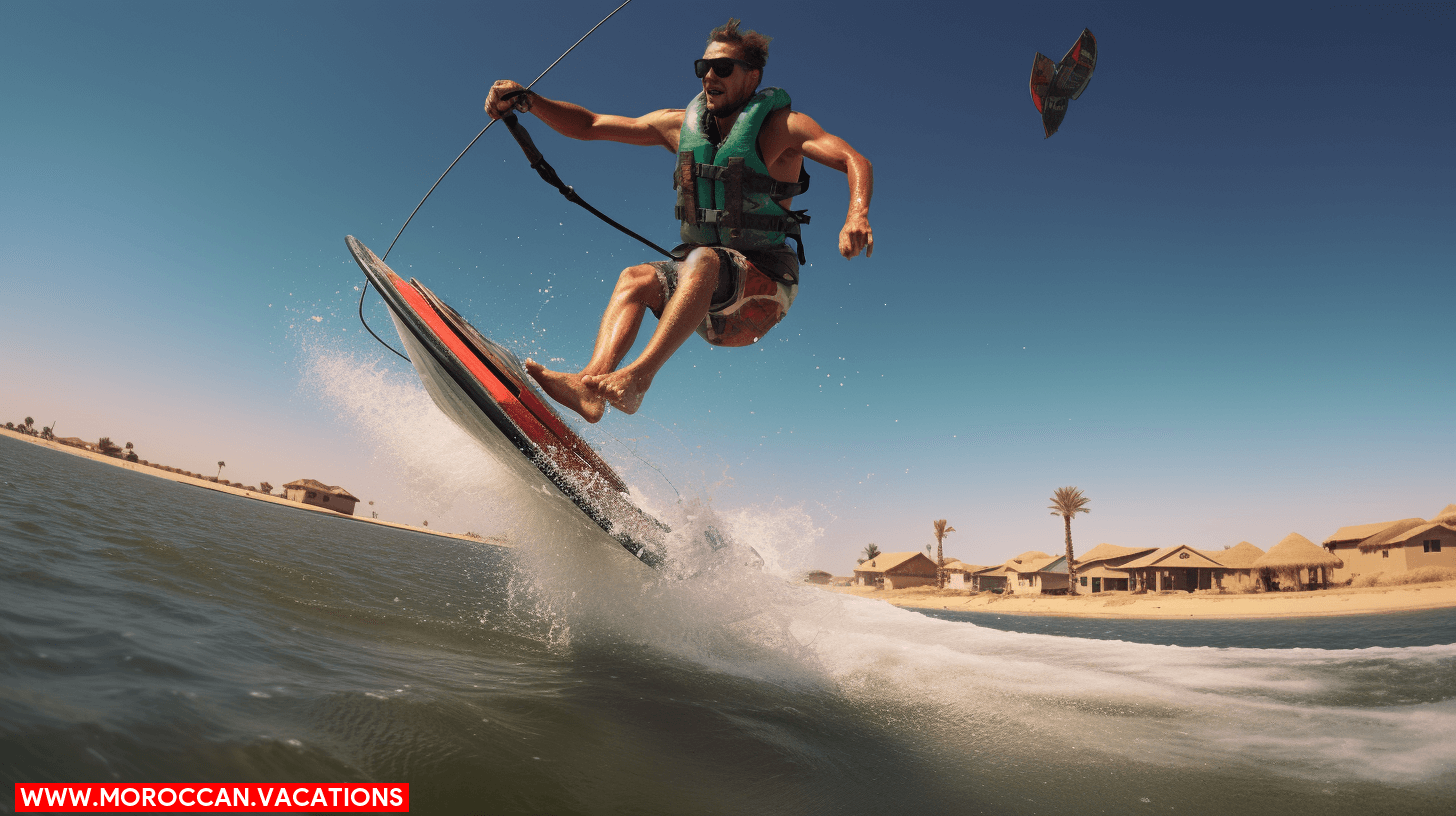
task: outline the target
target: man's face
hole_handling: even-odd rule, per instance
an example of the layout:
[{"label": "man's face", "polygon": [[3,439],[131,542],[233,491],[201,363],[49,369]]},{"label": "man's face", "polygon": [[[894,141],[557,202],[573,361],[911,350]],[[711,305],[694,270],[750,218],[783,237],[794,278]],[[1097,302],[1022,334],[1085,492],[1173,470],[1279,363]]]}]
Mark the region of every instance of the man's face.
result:
[{"label": "man's face", "polygon": [[[735,64],[732,74],[725,78],[719,76],[716,70],[710,70],[701,80],[706,97],[706,106],[709,113],[716,115],[720,112],[734,111],[753,94],[761,78],[761,70],[747,70],[744,66]],[[703,59],[731,58],[744,59],[737,47],[728,43],[714,42],[709,44],[703,55]]]}]

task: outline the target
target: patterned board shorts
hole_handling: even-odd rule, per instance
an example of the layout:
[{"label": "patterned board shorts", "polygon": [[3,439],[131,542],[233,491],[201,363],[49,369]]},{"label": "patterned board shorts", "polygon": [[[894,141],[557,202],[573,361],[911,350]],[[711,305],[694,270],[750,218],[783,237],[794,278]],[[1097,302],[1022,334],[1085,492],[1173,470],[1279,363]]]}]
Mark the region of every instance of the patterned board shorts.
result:
[{"label": "patterned board shorts", "polygon": [[[774,250],[741,252],[723,247],[713,247],[719,258],[720,276],[707,317],[696,332],[712,345],[731,347],[747,346],[758,341],[786,315],[797,293],[799,268],[795,252],[786,246]],[[650,262],[664,290],[664,303],[673,296],[678,284],[677,276],[681,261]],[[684,255],[694,245],[682,245],[673,251],[675,255]]]}]

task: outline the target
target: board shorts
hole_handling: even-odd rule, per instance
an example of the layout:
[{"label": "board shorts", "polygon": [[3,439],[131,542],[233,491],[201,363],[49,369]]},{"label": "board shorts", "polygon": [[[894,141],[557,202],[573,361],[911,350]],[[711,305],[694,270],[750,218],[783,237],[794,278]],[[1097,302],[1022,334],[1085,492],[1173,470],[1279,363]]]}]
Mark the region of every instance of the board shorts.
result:
[{"label": "board shorts", "polygon": [[[754,344],[785,317],[797,293],[800,270],[796,253],[786,245],[771,250],[742,252],[724,247],[711,247],[719,258],[719,278],[707,316],[696,332],[709,343],[717,346],[740,347]],[[665,304],[673,296],[678,285],[679,261],[650,262],[663,288]],[[683,257],[699,245],[685,244],[674,249],[673,255]],[[661,313],[653,309],[655,317],[661,318]]]}]

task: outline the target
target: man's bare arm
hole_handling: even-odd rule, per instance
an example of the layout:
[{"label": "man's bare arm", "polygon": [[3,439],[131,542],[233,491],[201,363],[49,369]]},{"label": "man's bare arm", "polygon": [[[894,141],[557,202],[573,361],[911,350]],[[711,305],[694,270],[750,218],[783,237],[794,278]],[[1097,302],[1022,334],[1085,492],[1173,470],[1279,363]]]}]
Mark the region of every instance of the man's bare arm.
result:
[{"label": "man's bare arm", "polygon": [[510,100],[501,100],[502,95],[523,88],[511,80],[500,80],[493,85],[485,103],[485,110],[493,118],[500,118],[513,108],[530,112],[554,130],[570,138],[581,140],[603,140],[643,146],[660,146],[674,151],[683,115],[682,111],[661,110],[636,118],[594,113],[578,105],[546,98],[532,92]]},{"label": "man's bare arm", "polygon": [[788,125],[792,140],[801,144],[801,151],[806,158],[846,173],[850,192],[850,200],[845,223],[840,233],[839,250],[845,258],[853,258],[864,250],[866,258],[872,256],[874,242],[872,230],[868,221],[868,211],[873,189],[873,173],[871,163],[842,139],[827,132],[808,116],[796,113],[789,117]]}]

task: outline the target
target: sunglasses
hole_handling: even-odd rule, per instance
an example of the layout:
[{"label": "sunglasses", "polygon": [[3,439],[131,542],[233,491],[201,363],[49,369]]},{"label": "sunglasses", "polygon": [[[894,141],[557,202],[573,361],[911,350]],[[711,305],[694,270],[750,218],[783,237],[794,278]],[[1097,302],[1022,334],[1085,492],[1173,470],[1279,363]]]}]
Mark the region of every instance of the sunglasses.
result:
[{"label": "sunglasses", "polygon": [[735,65],[742,66],[747,70],[758,70],[755,66],[741,60],[730,58],[717,58],[715,59],[698,59],[694,61],[694,72],[698,79],[705,78],[710,69],[720,78],[726,78],[732,75]]}]

